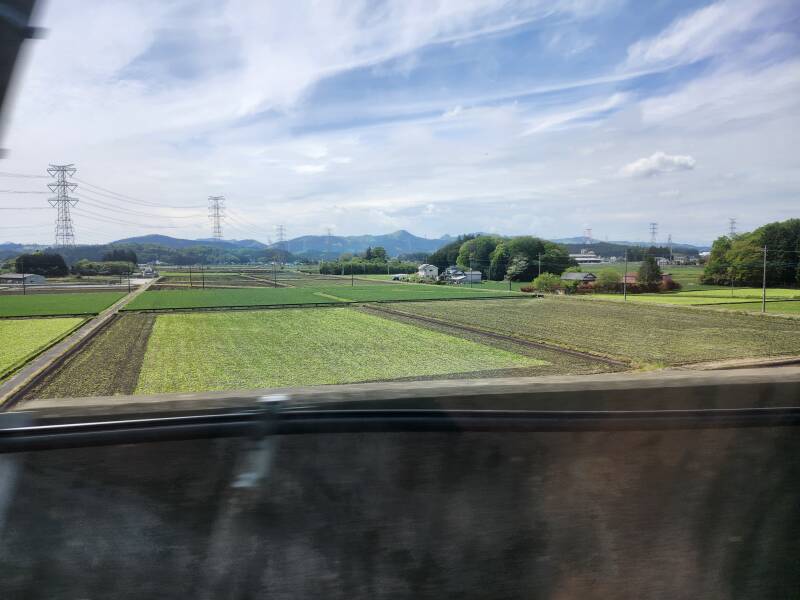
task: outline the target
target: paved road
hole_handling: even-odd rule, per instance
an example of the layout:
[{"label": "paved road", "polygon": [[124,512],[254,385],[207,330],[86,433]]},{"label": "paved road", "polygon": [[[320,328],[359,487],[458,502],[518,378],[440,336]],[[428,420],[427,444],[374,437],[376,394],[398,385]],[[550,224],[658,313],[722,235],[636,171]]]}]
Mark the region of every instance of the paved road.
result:
[{"label": "paved road", "polygon": [[0,410],[13,394],[65,353],[79,343],[114,316],[119,310],[152,285],[157,280],[151,279],[90,320],[77,330],[35,358],[1,384],[0,385]]}]

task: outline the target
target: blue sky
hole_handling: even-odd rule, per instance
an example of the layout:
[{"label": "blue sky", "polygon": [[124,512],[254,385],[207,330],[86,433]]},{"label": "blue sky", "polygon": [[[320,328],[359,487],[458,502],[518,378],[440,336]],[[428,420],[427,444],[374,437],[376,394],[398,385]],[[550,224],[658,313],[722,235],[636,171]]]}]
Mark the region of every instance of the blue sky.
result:
[{"label": "blue sky", "polygon": [[[49,35],[28,45],[3,143],[10,151],[0,171],[42,174],[49,162],[75,162],[80,180],[74,226],[78,242],[97,242],[150,232],[186,237],[208,237],[211,227],[203,207],[207,195],[227,196],[226,237],[268,239],[282,223],[291,237],[333,230],[336,234],[381,233],[403,228],[428,237],[472,231],[563,237],[582,234],[590,226],[596,238],[647,240],[649,222],[659,222],[659,237],[706,243],[726,231],[729,217],[736,217],[742,231],[770,221],[799,216],[800,6],[789,0],[721,0],[717,2],[592,0],[444,0],[287,2],[72,2],[50,0],[36,18]],[[5,211],[0,211],[0,239],[49,241],[54,217],[48,210]],[[1,193],[0,208],[45,204],[46,195]],[[0,181],[2,189],[43,190],[46,180],[14,178]],[[141,201],[130,203],[100,187]]]}]

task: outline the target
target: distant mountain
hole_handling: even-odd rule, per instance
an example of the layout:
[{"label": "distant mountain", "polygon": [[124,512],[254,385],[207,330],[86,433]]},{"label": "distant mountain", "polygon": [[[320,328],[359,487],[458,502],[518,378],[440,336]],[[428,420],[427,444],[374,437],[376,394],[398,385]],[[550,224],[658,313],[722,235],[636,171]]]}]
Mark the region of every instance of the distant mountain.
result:
[{"label": "distant mountain", "polygon": [[[590,247],[591,245],[606,244],[619,246],[638,247],[649,247],[652,245],[648,242],[613,241],[607,241],[591,238],[588,246],[585,237],[580,236],[566,238],[552,239],[550,241],[570,246],[579,245],[583,247]],[[673,251],[685,253],[694,253],[710,249],[710,245],[697,245],[673,242]],[[656,243],[657,246],[666,246],[665,242],[661,241]]]},{"label": "distant mountain", "polygon": [[[369,247],[379,246],[384,248],[390,256],[397,256],[403,254],[426,252],[433,252],[453,239],[449,234],[435,239],[418,237],[404,230],[399,230],[392,233],[381,235],[336,236],[318,236],[310,235],[294,238],[286,242],[286,249],[294,255],[305,257],[320,257],[325,254],[332,259],[343,253],[362,253]],[[278,243],[271,246],[276,248]]]},{"label": "distant mountain", "polygon": [[155,234],[147,235],[117,240],[110,244],[152,244],[175,249],[186,248],[194,246],[207,246],[232,249],[245,248],[267,248],[267,245],[252,239],[244,240],[226,240],[204,239],[190,240]]}]

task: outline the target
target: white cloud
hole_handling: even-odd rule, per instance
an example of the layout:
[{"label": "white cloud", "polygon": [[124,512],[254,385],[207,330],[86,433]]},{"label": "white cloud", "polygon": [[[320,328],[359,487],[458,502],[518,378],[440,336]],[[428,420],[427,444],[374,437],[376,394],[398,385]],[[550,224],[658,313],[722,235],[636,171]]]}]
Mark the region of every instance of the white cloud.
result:
[{"label": "white cloud", "polygon": [[292,168],[297,174],[314,174],[324,172],[327,170],[327,166],[323,164],[306,164],[302,165],[298,165]]},{"label": "white cloud", "polygon": [[626,165],[620,170],[620,174],[625,177],[650,177],[664,173],[694,169],[696,162],[692,156],[686,155],[669,155],[663,152],[659,151],[648,157],[642,158],[632,162]]},{"label": "white cloud", "polygon": [[786,0],[721,0],[674,21],[670,26],[655,37],[638,41],[628,48],[627,67],[632,68],[641,68],[654,65],[688,63],[726,52],[745,34],[763,29],[780,22],[783,17],[781,9],[790,5]]}]

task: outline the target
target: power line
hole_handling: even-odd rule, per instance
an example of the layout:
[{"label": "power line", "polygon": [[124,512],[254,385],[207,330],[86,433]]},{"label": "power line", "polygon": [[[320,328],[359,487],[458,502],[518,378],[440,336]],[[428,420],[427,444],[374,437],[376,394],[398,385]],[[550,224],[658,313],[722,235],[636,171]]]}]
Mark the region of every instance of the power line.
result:
[{"label": "power line", "polygon": [[47,175],[31,174],[27,174],[8,172],[0,172],[0,177],[18,178],[47,179],[48,177]]},{"label": "power line", "polygon": [[213,226],[213,238],[216,240],[222,240],[223,236],[222,231],[222,221],[225,217],[225,200],[224,196],[208,196],[209,206],[209,216],[212,220]]},{"label": "power line", "polygon": [[23,194],[46,194],[49,192],[44,191],[22,190],[0,190],[0,193]]},{"label": "power line", "polygon": [[74,233],[70,210],[77,205],[78,199],[68,195],[77,188],[77,184],[66,180],[72,178],[76,170],[73,164],[61,165],[50,165],[47,169],[48,174],[56,179],[56,183],[49,183],[48,186],[52,192],[56,193],[56,197],[48,200],[50,205],[57,208],[57,215],[55,235],[55,247],[66,247],[75,245]]},{"label": "power line", "polygon": [[150,208],[164,208],[187,209],[195,209],[206,208],[202,205],[180,206],[169,206],[159,202],[155,202],[141,199],[114,191],[85,181],[79,178],[75,179],[83,185],[93,189],[93,193],[118,201],[122,201]]}]

